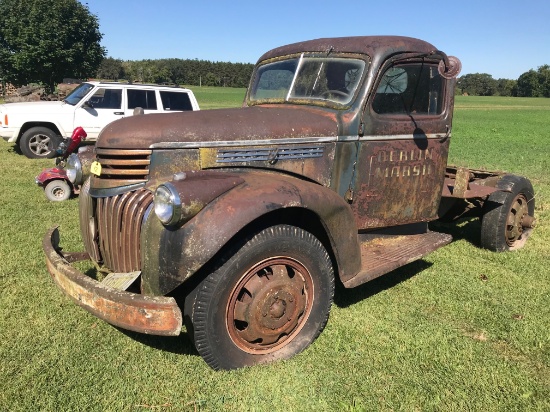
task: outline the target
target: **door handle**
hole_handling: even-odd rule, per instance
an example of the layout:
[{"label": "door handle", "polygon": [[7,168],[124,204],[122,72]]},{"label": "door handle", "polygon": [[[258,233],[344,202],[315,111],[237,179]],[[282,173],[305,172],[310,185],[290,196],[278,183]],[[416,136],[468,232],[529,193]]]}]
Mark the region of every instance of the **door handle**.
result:
[{"label": "door handle", "polygon": [[115,115],[122,115],[125,113],[123,112],[114,112]]}]

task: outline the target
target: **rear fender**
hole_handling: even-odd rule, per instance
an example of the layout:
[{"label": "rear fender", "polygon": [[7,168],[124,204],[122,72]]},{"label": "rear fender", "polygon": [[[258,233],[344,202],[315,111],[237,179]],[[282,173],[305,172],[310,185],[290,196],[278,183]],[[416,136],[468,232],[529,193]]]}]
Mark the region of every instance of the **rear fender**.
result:
[{"label": "rear fender", "polygon": [[252,222],[270,212],[286,208],[302,208],[313,212],[319,219],[325,230],[333,251],[341,279],[351,277],[360,270],[360,250],[357,238],[357,230],[351,209],[347,203],[335,192],[323,186],[281,174],[254,171],[241,174],[243,183],[231,189],[208,204],[200,212],[181,227],[165,227],[153,213],[149,214],[142,232],[142,288],[144,293],[156,295],[166,295],[194,274],[240,231]]}]

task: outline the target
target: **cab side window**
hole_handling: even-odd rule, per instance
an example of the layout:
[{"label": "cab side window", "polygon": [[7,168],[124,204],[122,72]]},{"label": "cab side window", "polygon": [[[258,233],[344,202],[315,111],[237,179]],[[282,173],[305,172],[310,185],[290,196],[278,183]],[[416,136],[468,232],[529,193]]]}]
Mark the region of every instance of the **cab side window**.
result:
[{"label": "cab side window", "polygon": [[192,104],[188,94],[183,92],[160,91],[163,108],[166,111],[182,111],[193,110]]},{"label": "cab side window", "polygon": [[128,109],[134,109],[139,106],[145,110],[157,110],[157,104],[155,91],[152,90],[127,89],[128,105]]},{"label": "cab side window", "polygon": [[438,73],[437,65],[422,62],[391,66],[386,70],[377,88],[372,105],[373,111],[379,114],[426,115],[439,115],[443,109],[444,80]]},{"label": "cab side window", "polygon": [[111,89],[99,88],[89,100],[89,102],[94,109],[121,109],[121,103],[122,89]]}]

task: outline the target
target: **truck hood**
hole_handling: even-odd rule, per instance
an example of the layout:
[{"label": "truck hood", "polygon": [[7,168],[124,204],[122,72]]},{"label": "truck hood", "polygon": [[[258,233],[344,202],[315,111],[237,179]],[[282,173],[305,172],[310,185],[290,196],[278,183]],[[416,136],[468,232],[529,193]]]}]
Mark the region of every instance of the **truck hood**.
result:
[{"label": "truck hood", "polygon": [[39,113],[43,114],[52,113],[59,113],[62,107],[68,105],[61,101],[39,101],[35,102],[25,102],[9,103],[0,105],[0,111],[13,114],[20,113],[30,113],[35,114]]},{"label": "truck hood", "polygon": [[150,114],[128,117],[110,123],[101,133],[96,143],[98,148],[143,149],[154,147],[174,147],[181,143],[199,144],[203,142],[222,142],[243,141],[243,146],[251,141],[308,137],[320,137],[337,136],[338,124],[335,113],[305,106],[287,105],[264,105],[260,106],[163,114]]}]

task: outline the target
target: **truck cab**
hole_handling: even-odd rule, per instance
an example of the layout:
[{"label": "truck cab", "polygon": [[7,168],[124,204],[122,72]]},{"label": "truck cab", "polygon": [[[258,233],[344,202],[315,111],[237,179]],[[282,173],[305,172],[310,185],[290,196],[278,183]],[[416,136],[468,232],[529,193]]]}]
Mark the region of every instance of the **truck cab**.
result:
[{"label": "truck cab", "polygon": [[[496,251],[522,247],[534,225],[534,192],[528,179],[507,174],[450,167],[447,162],[452,129],[454,83],[461,63],[423,40],[394,36],[369,36],[310,40],[273,49],[258,59],[242,108],[128,117],[114,122],[101,132],[95,147],[95,159],[80,194],[79,213],[85,252],[71,254],[61,250],[57,227],[47,232],[43,243],[50,272],[57,285],[80,306],[114,325],[144,333],[178,335],[185,321],[187,332],[205,361],[215,369],[229,369],[287,358],[300,352],[315,340],[328,320],[336,281],[351,289],[419,258],[453,241],[451,235],[430,230],[429,222],[458,218],[473,212],[483,217],[482,245]],[[97,282],[75,269],[70,262],[89,258],[105,278]],[[83,176],[78,169],[70,175]]]}]

